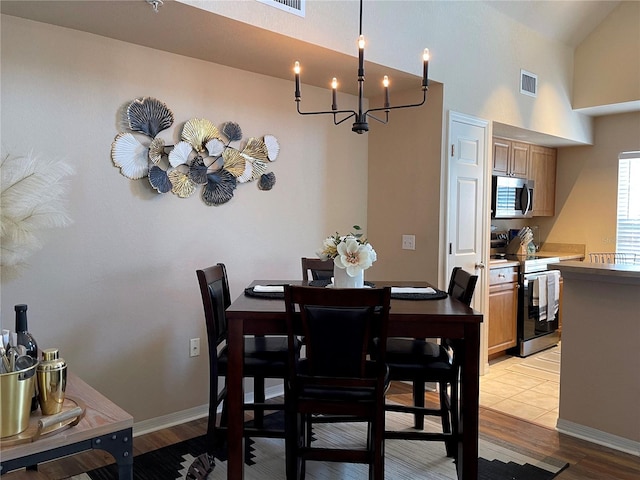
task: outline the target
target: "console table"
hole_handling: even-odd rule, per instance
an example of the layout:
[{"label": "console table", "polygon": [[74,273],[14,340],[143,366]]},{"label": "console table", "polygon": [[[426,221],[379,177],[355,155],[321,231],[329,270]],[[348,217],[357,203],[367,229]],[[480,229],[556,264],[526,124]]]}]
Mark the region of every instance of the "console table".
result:
[{"label": "console table", "polygon": [[106,451],[114,457],[118,466],[119,480],[133,480],[133,450],[132,439],[133,417],[91,387],[75,375],[69,373],[67,381],[66,395],[82,402],[86,408],[85,415],[77,425],[42,437],[32,442],[1,448],[0,457],[0,475],[25,467],[34,467],[38,464],[91,449],[98,449]]}]

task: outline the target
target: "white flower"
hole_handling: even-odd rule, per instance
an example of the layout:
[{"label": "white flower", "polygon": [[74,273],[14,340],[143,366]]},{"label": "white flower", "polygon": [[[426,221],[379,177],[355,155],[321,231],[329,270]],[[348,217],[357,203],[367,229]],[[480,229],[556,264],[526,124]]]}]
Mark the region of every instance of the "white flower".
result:
[{"label": "white flower", "polygon": [[334,258],[337,254],[336,244],[336,240],[332,237],[327,237],[324,241],[321,249],[316,252],[316,255],[320,258],[324,260],[331,259],[329,258]]},{"label": "white flower", "polygon": [[345,240],[340,242],[337,246],[338,255],[335,257],[334,262],[337,267],[342,269],[346,269],[349,276],[354,277],[364,270],[370,267],[377,256],[372,247],[368,244],[361,244],[354,238],[347,237]]},{"label": "white flower", "polygon": [[316,253],[318,257],[324,260],[333,259],[335,266],[342,269],[346,269],[349,276],[354,277],[371,266],[373,262],[377,260],[377,255],[374,249],[362,235],[359,231],[362,229],[358,226],[354,224],[353,228],[357,233],[350,233],[346,235],[341,235],[337,232],[324,240],[322,246]]}]

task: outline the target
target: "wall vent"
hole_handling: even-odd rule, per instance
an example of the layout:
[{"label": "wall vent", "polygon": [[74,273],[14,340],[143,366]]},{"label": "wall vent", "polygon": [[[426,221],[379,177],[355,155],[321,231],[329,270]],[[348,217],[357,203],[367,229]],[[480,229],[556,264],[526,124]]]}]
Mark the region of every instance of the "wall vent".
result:
[{"label": "wall vent", "polygon": [[268,5],[305,18],[305,0],[256,0],[262,3]]},{"label": "wall vent", "polygon": [[537,97],[537,88],[538,76],[532,73],[521,69],[520,76],[520,93],[528,96]]}]

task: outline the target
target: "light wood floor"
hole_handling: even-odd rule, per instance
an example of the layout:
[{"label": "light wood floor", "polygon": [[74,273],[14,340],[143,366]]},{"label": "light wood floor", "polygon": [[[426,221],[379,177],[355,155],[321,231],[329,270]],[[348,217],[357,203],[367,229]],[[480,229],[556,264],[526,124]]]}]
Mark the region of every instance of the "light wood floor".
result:
[{"label": "light wood floor", "polygon": [[525,358],[506,355],[490,361],[490,368],[480,379],[480,405],[550,428],[555,428],[558,419],[559,405],[560,377],[561,346],[559,345]]},{"label": "light wood floor", "polygon": [[[481,437],[517,451],[534,457],[549,456],[569,462],[571,466],[557,476],[557,480],[637,480],[640,476],[640,458],[561,434],[554,430],[504,413],[480,406],[480,433]],[[99,451],[90,451],[39,466],[39,472],[16,472],[2,476],[3,480],[34,479],[60,480],[113,462],[109,454]],[[202,419],[134,438],[134,454],[136,455],[206,433],[206,420]],[[394,382],[387,397],[392,401],[406,404],[411,401],[410,385]],[[435,397],[430,392],[427,396],[427,403],[431,403]]]}]

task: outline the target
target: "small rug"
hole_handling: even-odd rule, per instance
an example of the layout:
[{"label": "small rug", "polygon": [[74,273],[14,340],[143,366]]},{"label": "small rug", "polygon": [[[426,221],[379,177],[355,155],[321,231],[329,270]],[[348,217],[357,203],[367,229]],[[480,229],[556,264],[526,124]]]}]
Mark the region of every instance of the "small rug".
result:
[{"label": "small rug", "polygon": [[[202,436],[134,457],[134,480],[225,480],[227,473],[227,463],[224,454],[212,459],[206,454],[206,440]],[[446,456],[444,446],[441,442],[428,442],[401,440],[388,440],[385,444],[385,478],[392,480],[410,479],[415,480],[452,480],[457,478],[454,462]],[[535,459],[481,439],[479,443],[479,480],[551,480],[561,471],[568,467],[568,463],[553,458]],[[245,442],[247,446],[244,478],[248,480],[276,480],[285,479],[284,443],[282,439],[255,438]],[[317,444],[334,445],[361,445],[367,427],[359,422],[328,425],[318,424],[314,429]],[[307,462],[306,480],[356,480],[369,478],[367,465],[317,462]],[[112,465],[72,477],[68,480],[118,480],[116,465]],[[410,429],[411,416],[389,411],[387,418],[387,429]],[[426,430],[438,431],[438,424],[425,420]]]}]

